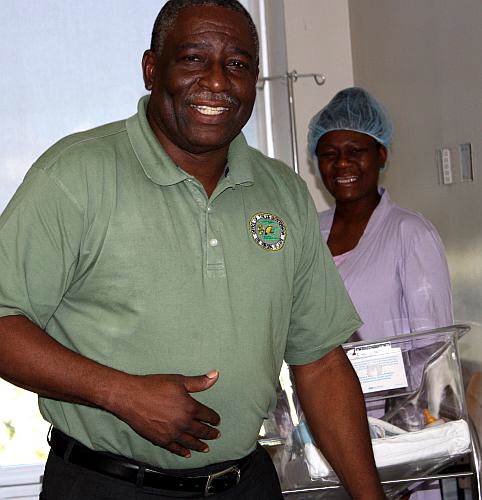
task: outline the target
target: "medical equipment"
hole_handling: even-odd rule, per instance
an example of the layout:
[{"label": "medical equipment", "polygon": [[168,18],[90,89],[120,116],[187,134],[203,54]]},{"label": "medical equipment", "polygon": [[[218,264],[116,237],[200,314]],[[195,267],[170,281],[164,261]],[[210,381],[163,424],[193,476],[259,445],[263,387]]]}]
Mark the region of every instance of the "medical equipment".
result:
[{"label": "medical equipment", "polygon": [[258,78],[258,83],[257,87],[259,90],[263,90],[266,83],[275,80],[279,80],[287,82],[288,101],[290,125],[290,130],[292,153],[292,166],[295,173],[299,174],[298,147],[295,114],[294,83],[300,78],[313,78],[316,84],[320,86],[324,84],[326,79],[324,75],[316,73],[299,74],[296,70],[280,75],[273,75]]},{"label": "medical equipment", "polygon": [[[376,463],[388,498],[397,498],[410,486],[435,479],[453,477],[469,477],[472,481],[472,498],[481,500],[480,453],[477,436],[469,420],[464,395],[457,343],[459,338],[470,329],[464,324],[419,333],[381,339],[377,342],[359,342],[343,345],[361,381],[368,411],[370,428]],[[270,430],[260,441],[271,454],[279,475],[285,497],[305,500],[318,498],[337,499],[348,498],[332,469],[311,441],[308,427],[303,431],[304,418],[287,378],[287,367],[283,372],[277,407],[270,419],[271,423],[285,421],[284,426],[266,425]],[[305,448],[307,440],[313,447]]]}]

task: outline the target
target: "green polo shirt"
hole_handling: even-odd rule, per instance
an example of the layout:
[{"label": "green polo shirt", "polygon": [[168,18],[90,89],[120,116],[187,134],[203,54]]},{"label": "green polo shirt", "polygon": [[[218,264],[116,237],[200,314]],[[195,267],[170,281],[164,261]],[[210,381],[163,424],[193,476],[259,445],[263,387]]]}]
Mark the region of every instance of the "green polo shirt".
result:
[{"label": "green polo shirt", "polygon": [[100,409],[40,397],[40,408],[45,418],[58,428],[92,448],[131,457],[150,464],[170,468],[196,467],[244,456],[254,449],[261,423],[275,402],[275,388],[283,357],[289,364],[304,364],[316,360],[348,338],[361,324],[320,235],[316,211],[303,180],[282,164],[249,147],[241,133],[231,144],[226,173],[209,200],[199,182],[176,166],[162,148],[148,125],[145,113],[148,96],[140,99],[138,114],[128,119],[67,137],[48,150],[32,167],[0,219],[0,315],[25,315],[63,345],[101,363],[134,374],[173,373],[196,376],[217,368],[221,377],[210,390],[192,395],[221,414],[221,438],[210,442],[210,453],[194,453],[190,460],[176,456],[140,437],[125,423]]}]

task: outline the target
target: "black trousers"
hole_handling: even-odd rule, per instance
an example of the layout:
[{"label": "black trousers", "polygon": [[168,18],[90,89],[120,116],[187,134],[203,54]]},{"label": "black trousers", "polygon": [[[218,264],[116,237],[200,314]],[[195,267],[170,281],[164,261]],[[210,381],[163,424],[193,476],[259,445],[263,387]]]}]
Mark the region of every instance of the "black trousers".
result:
[{"label": "black trousers", "polygon": [[[112,478],[67,462],[51,451],[48,458],[43,479],[42,490],[39,499],[44,500],[169,500],[175,498],[203,498],[202,494],[170,491],[146,487],[140,487],[125,481]],[[276,471],[269,455],[262,447],[258,446],[253,455],[252,461],[243,475],[239,484],[225,492],[213,495],[212,499],[221,500],[279,500],[283,498]]]}]

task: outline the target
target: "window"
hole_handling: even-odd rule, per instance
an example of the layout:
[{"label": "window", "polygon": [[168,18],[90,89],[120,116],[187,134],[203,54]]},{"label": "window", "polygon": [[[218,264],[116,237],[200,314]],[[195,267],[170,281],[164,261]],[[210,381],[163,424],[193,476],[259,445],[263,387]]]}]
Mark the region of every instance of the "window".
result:
[{"label": "window", "polygon": [[[140,64],[143,51],[149,46],[152,24],[159,8],[159,2],[140,0],[134,3],[129,0],[91,0],[75,3],[58,0],[18,0],[2,4],[3,15],[0,24],[5,39],[0,48],[3,65],[0,89],[4,98],[1,110],[0,150],[2,154],[2,168],[0,172],[0,213],[11,197],[29,167],[44,150],[56,141],[67,134],[132,115],[135,111],[138,97],[144,93]],[[49,449],[46,439],[48,425],[38,412],[36,395],[22,390],[0,380],[0,395],[2,402],[0,409],[0,497],[12,486],[9,478],[17,478],[23,486],[31,481],[26,476],[33,473],[32,482],[38,481],[38,467],[22,467],[15,470],[8,466],[24,464],[44,464]]]}]

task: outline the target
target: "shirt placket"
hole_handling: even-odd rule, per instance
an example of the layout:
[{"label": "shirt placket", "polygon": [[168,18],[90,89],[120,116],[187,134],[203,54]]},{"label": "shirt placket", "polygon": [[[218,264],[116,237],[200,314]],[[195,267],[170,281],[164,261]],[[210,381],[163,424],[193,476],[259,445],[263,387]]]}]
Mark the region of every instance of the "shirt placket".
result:
[{"label": "shirt placket", "polygon": [[222,229],[219,225],[219,220],[216,214],[215,201],[220,192],[215,193],[209,200],[203,188],[195,178],[187,178],[187,185],[193,197],[200,209],[201,224],[203,241],[202,243],[205,249],[204,255],[205,255],[204,261],[205,271],[208,278],[223,278],[226,276],[225,269],[225,261],[222,240]]}]

